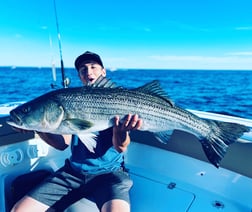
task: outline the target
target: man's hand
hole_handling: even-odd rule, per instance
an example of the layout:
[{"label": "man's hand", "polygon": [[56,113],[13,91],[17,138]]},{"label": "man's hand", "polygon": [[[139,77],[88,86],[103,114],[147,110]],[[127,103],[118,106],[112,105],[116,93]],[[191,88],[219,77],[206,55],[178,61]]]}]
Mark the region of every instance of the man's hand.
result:
[{"label": "man's hand", "polygon": [[133,115],[129,114],[122,119],[123,121],[124,122],[120,123],[120,117],[118,116],[115,117],[113,131],[113,136],[112,141],[115,148],[118,152],[122,152],[126,151],[127,147],[128,146],[130,142],[129,131],[131,130],[135,130],[140,129],[140,128],[142,125],[142,121],[138,116],[137,114]]}]

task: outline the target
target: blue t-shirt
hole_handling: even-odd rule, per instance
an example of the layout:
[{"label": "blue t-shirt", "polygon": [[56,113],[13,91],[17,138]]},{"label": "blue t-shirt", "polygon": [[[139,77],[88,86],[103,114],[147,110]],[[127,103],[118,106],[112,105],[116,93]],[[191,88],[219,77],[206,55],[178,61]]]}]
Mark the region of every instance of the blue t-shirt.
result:
[{"label": "blue t-shirt", "polygon": [[123,167],[123,153],[119,153],[113,146],[112,142],[113,128],[108,129],[100,132],[97,138],[97,143],[93,153],[88,150],[88,149],[76,135],[73,135],[71,146],[72,155],[71,156],[70,161],[74,169],[80,170],[84,172],[95,174],[109,172],[116,170]]}]

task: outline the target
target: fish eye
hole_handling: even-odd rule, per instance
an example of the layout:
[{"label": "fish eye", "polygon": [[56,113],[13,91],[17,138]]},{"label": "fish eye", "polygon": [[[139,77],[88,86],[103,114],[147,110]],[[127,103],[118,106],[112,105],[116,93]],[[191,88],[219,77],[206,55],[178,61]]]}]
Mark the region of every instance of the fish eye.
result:
[{"label": "fish eye", "polygon": [[24,107],[21,109],[23,113],[28,113],[30,111],[30,107]]}]

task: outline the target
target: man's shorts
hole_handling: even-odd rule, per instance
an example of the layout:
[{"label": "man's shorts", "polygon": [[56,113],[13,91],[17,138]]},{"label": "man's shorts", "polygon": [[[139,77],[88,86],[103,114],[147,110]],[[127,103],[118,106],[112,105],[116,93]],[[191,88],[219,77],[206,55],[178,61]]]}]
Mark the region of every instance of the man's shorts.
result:
[{"label": "man's shorts", "polygon": [[120,170],[102,174],[86,174],[75,171],[70,165],[70,163],[67,159],[64,167],[63,167],[49,177],[34,189],[27,195],[31,197],[42,203],[47,205],[57,211],[62,211],[75,202],[83,198],[85,198],[95,202],[100,210],[105,202],[114,199],[119,199],[124,200],[130,203],[129,195],[129,191],[133,184],[127,173],[121,169]]}]

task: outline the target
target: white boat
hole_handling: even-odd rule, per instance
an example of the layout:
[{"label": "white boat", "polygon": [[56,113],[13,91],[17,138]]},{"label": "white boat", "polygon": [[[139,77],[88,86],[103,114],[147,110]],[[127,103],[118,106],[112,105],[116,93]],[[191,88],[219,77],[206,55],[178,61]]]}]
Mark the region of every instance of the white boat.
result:
[{"label": "white boat", "polygon": [[[238,142],[231,145],[227,153],[218,168],[209,163],[196,137],[190,134],[180,131],[174,131],[168,144],[167,145],[159,143],[150,133],[146,133],[132,132],[132,141],[127,152],[125,157],[126,167],[134,183],[130,193],[131,197],[131,212],[151,212],[155,211],[160,212],[166,211],[177,212],[196,212],[200,211],[211,212],[252,212],[252,206],[252,133],[245,134]],[[17,103],[0,106],[0,186],[1,190],[0,201],[0,212],[9,211],[12,205],[33,186],[44,178],[49,173],[56,170],[63,165],[64,161],[70,154],[69,148],[63,152],[56,150],[49,146],[34,134],[30,133],[23,134],[12,130],[12,128],[5,123],[8,113]],[[211,119],[240,123],[252,127],[252,120],[217,114],[198,111],[190,111],[201,117]],[[66,211],[83,211],[83,203],[88,201],[84,199],[82,199],[69,207]],[[88,211],[98,211],[94,203],[90,202]]]}]

